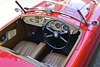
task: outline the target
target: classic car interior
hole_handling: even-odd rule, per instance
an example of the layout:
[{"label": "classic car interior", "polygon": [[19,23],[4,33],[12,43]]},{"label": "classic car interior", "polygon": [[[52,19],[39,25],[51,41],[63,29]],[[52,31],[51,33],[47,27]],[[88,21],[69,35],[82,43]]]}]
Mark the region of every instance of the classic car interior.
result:
[{"label": "classic car interior", "polygon": [[31,63],[32,64],[37,66],[38,67],[40,66],[47,67],[45,66],[49,67],[53,66],[54,67],[64,67],[67,63],[74,51],[78,44],[81,39],[83,33],[81,29],[77,26],[69,22],[62,19],[59,19],[55,17],[45,16],[47,15],[31,14],[23,14],[22,16],[11,23],[4,28],[5,29],[0,30],[0,42],[5,42],[2,44],[0,44],[1,45],[0,48],[1,49],[10,53],[16,56],[21,58],[26,61]]}]

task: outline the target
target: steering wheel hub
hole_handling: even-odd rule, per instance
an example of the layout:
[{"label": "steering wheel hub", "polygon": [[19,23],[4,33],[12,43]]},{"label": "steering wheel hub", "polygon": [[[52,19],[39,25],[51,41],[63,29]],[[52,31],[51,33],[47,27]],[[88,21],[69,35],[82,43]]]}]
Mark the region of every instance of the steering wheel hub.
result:
[{"label": "steering wheel hub", "polygon": [[54,31],[53,34],[55,38],[58,38],[59,36],[59,32],[58,31]]}]

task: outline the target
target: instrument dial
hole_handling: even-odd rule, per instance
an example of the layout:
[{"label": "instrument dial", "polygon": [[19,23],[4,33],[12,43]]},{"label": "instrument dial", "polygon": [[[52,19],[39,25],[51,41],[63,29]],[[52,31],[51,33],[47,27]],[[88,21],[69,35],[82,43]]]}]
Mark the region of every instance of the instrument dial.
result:
[{"label": "instrument dial", "polygon": [[55,25],[56,29],[61,29],[61,24],[60,23],[56,23]]},{"label": "instrument dial", "polygon": [[64,25],[63,27],[64,31],[68,32],[69,28],[69,26],[68,25]]},{"label": "instrument dial", "polygon": [[51,21],[51,25],[54,25],[56,23],[52,22]]}]

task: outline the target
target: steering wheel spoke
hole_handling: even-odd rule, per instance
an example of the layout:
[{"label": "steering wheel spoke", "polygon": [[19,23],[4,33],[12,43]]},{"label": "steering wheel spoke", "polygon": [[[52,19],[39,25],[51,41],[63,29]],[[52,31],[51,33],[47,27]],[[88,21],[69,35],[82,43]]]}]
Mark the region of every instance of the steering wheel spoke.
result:
[{"label": "steering wheel spoke", "polygon": [[47,38],[50,37],[54,36],[52,34],[50,35],[46,35]]},{"label": "steering wheel spoke", "polygon": [[64,41],[65,43],[69,42],[67,40],[60,36],[60,39]]},{"label": "steering wheel spoke", "polygon": [[66,32],[60,32],[61,35],[68,33]]},{"label": "steering wheel spoke", "polygon": [[53,30],[48,27],[46,29],[51,32],[53,33]]}]

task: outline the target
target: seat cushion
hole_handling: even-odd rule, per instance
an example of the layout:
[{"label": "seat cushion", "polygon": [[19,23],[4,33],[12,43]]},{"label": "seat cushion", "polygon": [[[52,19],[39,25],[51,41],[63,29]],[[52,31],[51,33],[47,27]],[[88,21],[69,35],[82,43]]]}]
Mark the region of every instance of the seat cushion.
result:
[{"label": "seat cushion", "polygon": [[38,45],[38,47],[37,45],[33,52],[28,56],[35,59],[36,59],[41,55],[46,48],[46,43],[40,42]]},{"label": "seat cushion", "polygon": [[59,54],[55,53],[51,53],[47,55],[42,61],[43,63],[48,64],[54,67],[61,67],[61,66],[66,58],[66,56]]},{"label": "seat cushion", "polygon": [[12,49],[23,56],[26,56],[31,54],[34,50],[37,45],[36,43],[26,41],[22,41],[20,42]]}]

